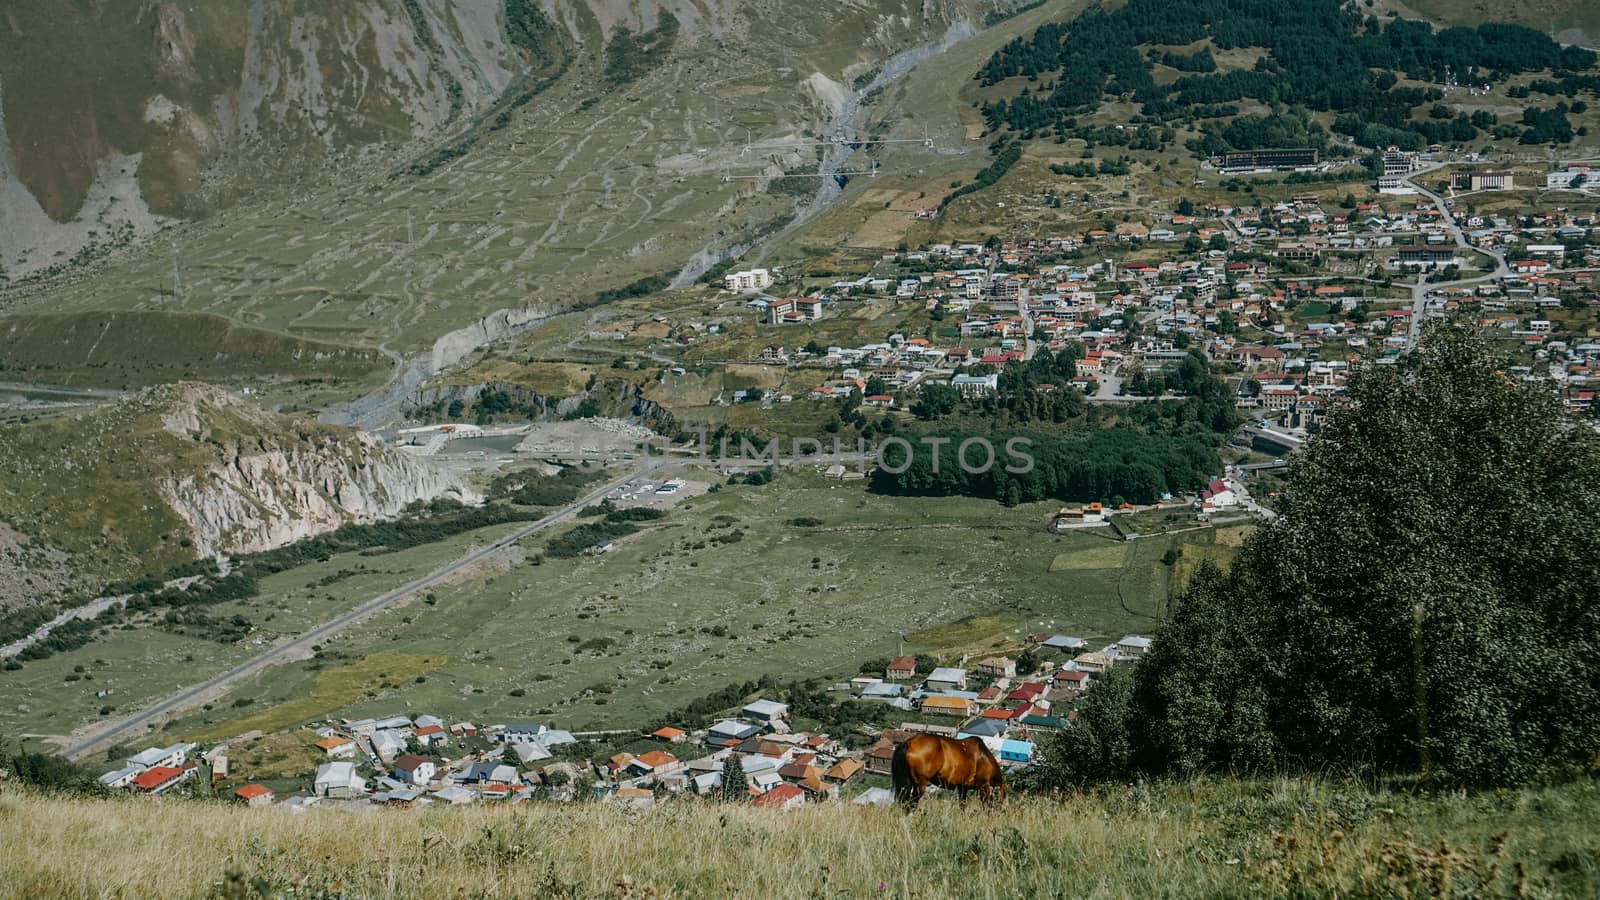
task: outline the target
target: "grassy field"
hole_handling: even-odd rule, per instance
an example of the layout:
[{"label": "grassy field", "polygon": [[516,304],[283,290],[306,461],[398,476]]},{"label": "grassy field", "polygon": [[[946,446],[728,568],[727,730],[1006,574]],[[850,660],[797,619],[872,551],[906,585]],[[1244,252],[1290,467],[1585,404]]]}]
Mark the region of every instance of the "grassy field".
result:
[{"label": "grassy field", "polygon": [[[541,716],[575,729],[637,727],[726,685],[770,674],[781,679],[851,675],[867,659],[900,652],[929,652],[953,658],[1019,646],[1024,634],[1050,630],[1105,641],[1154,628],[1166,607],[1169,573],[1161,558],[1169,546],[1210,539],[1206,530],[1121,544],[1102,534],[1054,535],[1043,530],[1045,506],[1008,509],[991,502],[960,498],[897,498],[872,495],[862,485],[793,472],[764,487],[729,487],[692,499],[601,557],[536,560],[550,534],[528,542],[522,553],[434,590],[431,602],[412,602],[346,631],[323,647],[323,658],[274,667],[165,729],[172,736],[217,738],[262,728],[407,709],[484,722]],[[361,560],[373,569],[322,588],[315,582],[352,567],[349,557],[275,576],[257,600],[217,607],[212,615],[277,616],[265,626],[290,630],[323,619],[492,535],[487,532],[397,555]],[[40,709],[71,666],[120,646],[121,637],[8,673]],[[12,715],[13,724],[41,728],[85,713],[80,699],[48,714]],[[185,668],[187,681],[198,680],[225,660],[211,658]],[[808,528],[790,521],[802,516],[822,521]],[[213,647],[212,653],[234,658],[238,649]]]},{"label": "grassy field", "polygon": [[[61,735],[101,716],[102,707],[123,713],[145,706],[242,661],[283,635],[299,633],[397,585],[423,575],[516,527],[504,524],[396,553],[374,557],[348,552],[263,579],[260,598],[208,607],[207,614],[220,619],[244,614],[256,628],[241,644],[222,644],[198,635],[181,635],[149,626],[128,630],[114,629],[84,647],[26,663],[20,670],[0,672],[0,727],[13,734]],[[284,667],[299,676],[295,689],[311,696],[324,672],[305,663]],[[229,714],[240,717],[258,716],[266,705],[242,696],[227,698]],[[383,677],[367,687],[382,697],[398,697],[399,687],[382,688]],[[408,615],[404,607],[380,615],[379,621],[397,621]],[[370,669],[371,675],[391,674],[388,666]],[[332,660],[323,664],[337,666],[351,661]],[[252,701],[236,708],[232,704],[244,698]],[[432,653],[446,655],[451,649],[442,647]],[[318,697],[332,696],[325,687]]]},{"label": "grassy field", "polygon": [[1181,546],[1179,560],[1171,567],[1170,590],[1175,594],[1180,593],[1192,577],[1195,571],[1203,561],[1209,561],[1225,569],[1236,555],[1250,528],[1235,526],[1215,529],[1209,533],[1210,541],[1200,540],[1186,542]]},{"label": "grassy field", "polygon": [[338,706],[410,683],[437,669],[448,660],[443,655],[395,654],[378,653],[352,663],[318,671],[313,678],[309,691],[303,695],[216,728],[214,733],[197,733],[195,740],[211,741],[249,731],[278,731],[312,718],[325,709]]},{"label": "grassy field", "polygon": [[829,804],[784,813],[681,801],[635,812],[611,804],[494,806],[377,812],[359,816],[330,808],[297,814],[188,800],[82,800],[43,796],[14,789],[0,792],[0,843],[51,851],[0,855],[0,881],[20,897],[325,895],[377,897],[497,896],[580,897],[1232,897],[1593,897],[1600,889],[1600,791],[1593,782],[1479,794],[1421,795],[1333,781],[1283,779],[1114,787],[1057,800],[1024,797],[990,810],[935,797],[910,817],[890,809]]},{"label": "grassy field", "polygon": [[1385,5],[1415,17],[1420,16],[1448,25],[1476,25],[1486,21],[1516,23],[1551,34],[1561,41],[1589,45],[1596,34],[1600,34],[1600,11],[1594,4],[1580,0],[1529,0],[1516,4],[1497,4],[1479,0],[1404,0],[1398,3],[1390,1]]}]

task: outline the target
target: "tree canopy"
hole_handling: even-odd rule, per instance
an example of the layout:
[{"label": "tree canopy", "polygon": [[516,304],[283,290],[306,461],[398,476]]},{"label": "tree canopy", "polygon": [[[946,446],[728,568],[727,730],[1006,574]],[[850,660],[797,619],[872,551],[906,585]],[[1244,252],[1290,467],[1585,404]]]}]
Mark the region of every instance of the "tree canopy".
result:
[{"label": "tree canopy", "polygon": [[[1470,140],[1489,124],[1464,114],[1432,121],[1413,119],[1412,110],[1443,98],[1439,90],[1399,85],[1398,72],[1415,81],[1441,83],[1451,76],[1474,85],[1526,72],[1551,71],[1557,80],[1542,79],[1542,93],[1567,93],[1591,86],[1582,73],[1595,66],[1595,52],[1561,45],[1534,28],[1494,23],[1434,30],[1428,23],[1401,19],[1384,22],[1336,0],[1131,0],[1111,12],[1096,6],[1069,22],[1049,23],[999,49],[975,75],[986,86],[1023,76],[1029,81],[1014,96],[985,103],[982,109],[991,130],[1077,132],[1074,116],[1095,111],[1106,97],[1142,104],[1136,125],[1236,115],[1236,102],[1251,98],[1283,113],[1242,118],[1224,127],[1210,121],[1194,150],[1205,153],[1278,147],[1323,146],[1328,136],[1306,111],[1335,112],[1335,129],[1370,147]],[[1208,47],[1190,55],[1139,52],[1140,47],[1189,45],[1204,40],[1219,50],[1259,48],[1263,53],[1252,68],[1219,71]],[[1544,140],[1572,140],[1553,116],[1527,123]],[[1187,73],[1167,84],[1156,83],[1153,62]]]},{"label": "tree canopy", "polygon": [[1368,366],[1352,379],[1348,402],[1332,411],[1322,433],[1293,461],[1280,519],[1249,538],[1229,573],[1203,566],[1136,671],[1131,691],[1091,692],[1080,721],[1100,735],[1077,734],[1045,752],[1059,754],[1049,772],[1061,783],[1146,773],[1329,768],[1420,773],[1451,783],[1515,783],[1549,777],[1593,764],[1600,744],[1600,538],[1593,521],[1600,506],[1600,437],[1562,409],[1546,390],[1507,378],[1481,341],[1459,332],[1439,330],[1396,366]]}]

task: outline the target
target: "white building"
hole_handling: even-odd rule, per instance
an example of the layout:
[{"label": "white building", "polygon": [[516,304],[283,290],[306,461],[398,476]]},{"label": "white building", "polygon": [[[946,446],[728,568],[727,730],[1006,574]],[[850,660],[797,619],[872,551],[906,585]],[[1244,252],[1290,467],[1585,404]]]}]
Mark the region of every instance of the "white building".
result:
[{"label": "white building", "polygon": [[940,667],[934,669],[928,676],[926,686],[929,691],[966,690],[967,674],[964,669],[952,667]]},{"label": "white building", "polygon": [[1548,173],[1546,177],[1545,189],[1571,189],[1582,185],[1587,180],[1589,173],[1588,168],[1574,166],[1562,171]]},{"label": "white building", "polygon": [[993,374],[978,376],[959,374],[953,377],[951,384],[963,397],[973,398],[991,396],[998,392],[998,374]]},{"label": "white building", "polygon": [[396,731],[386,729],[377,731],[371,737],[371,743],[374,753],[386,763],[390,762],[397,756],[405,751],[406,747],[405,737]]},{"label": "white building", "polygon": [[769,270],[764,268],[758,268],[728,274],[724,280],[725,288],[730,291],[741,292],[767,289],[773,284],[773,279]]},{"label": "white building", "polygon": [[1384,152],[1382,157],[1383,171],[1384,175],[1401,175],[1408,174],[1415,168],[1416,155],[1403,151],[1391,144]]},{"label": "white building", "polygon": [[341,798],[349,798],[357,796],[364,792],[366,787],[366,780],[357,774],[355,764],[347,761],[325,763],[317,768],[314,783],[314,792],[318,797]]},{"label": "white building", "polygon": [[131,765],[114,771],[106,773],[99,778],[100,783],[108,789],[118,789],[126,787],[132,784],[134,779],[144,770],[139,767]]},{"label": "white building", "polygon": [[181,767],[187,759],[187,753],[193,745],[181,743],[162,748],[149,748],[125,760],[126,765],[142,771],[153,767]]}]

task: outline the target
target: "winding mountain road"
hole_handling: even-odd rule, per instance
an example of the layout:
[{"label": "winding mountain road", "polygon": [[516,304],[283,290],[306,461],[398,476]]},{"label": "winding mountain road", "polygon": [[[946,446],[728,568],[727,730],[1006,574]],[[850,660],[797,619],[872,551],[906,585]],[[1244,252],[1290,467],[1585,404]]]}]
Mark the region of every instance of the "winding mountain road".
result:
[{"label": "winding mountain road", "polygon": [[79,737],[62,751],[68,758],[77,759],[112,745],[125,737],[138,737],[144,726],[153,726],[222,692],[248,677],[276,664],[290,660],[345,628],[399,601],[439,583],[529,536],[570,518],[583,508],[598,501],[615,488],[673,460],[657,458],[644,460],[625,474],[608,482],[570,504],[422,577],[372,599],[292,639],[276,645],[237,666],[184,689],[132,715],[102,724]]},{"label": "winding mountain road", "polygon": [[1416,171],[1406,176],[1405,183],[1433,202],[1459,248],[1470,252],[1475,251],[1490,256],[1497,264],[1495,271],[1487,275],[1441,283],[1429,283],[1420,275],[1417,284],[1412,287],[1413,298],[1412,313],[1408,324],[1407,347],[1414,347],[1419,341],[1428,295],[1438,291],[1474,285],[1501,278],[1511,273],[1503,252],[1496,249],[1474,247],[1443,197],[1422,185],[1417,179],[1443,167],[1445,163],[1438,163]]}]

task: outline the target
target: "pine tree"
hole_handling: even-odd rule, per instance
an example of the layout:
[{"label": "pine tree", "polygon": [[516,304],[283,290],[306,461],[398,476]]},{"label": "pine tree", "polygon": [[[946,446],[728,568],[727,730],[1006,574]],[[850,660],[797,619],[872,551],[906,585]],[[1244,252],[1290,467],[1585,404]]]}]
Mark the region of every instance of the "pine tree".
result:
[{"label": "pine tree", "polygon": [[724,762],[722,773],[722,787],[721,798],[723,802],[742,802],[748,795],[748,786],[742,763],[741,757],[735,753],[731,753]]}]

